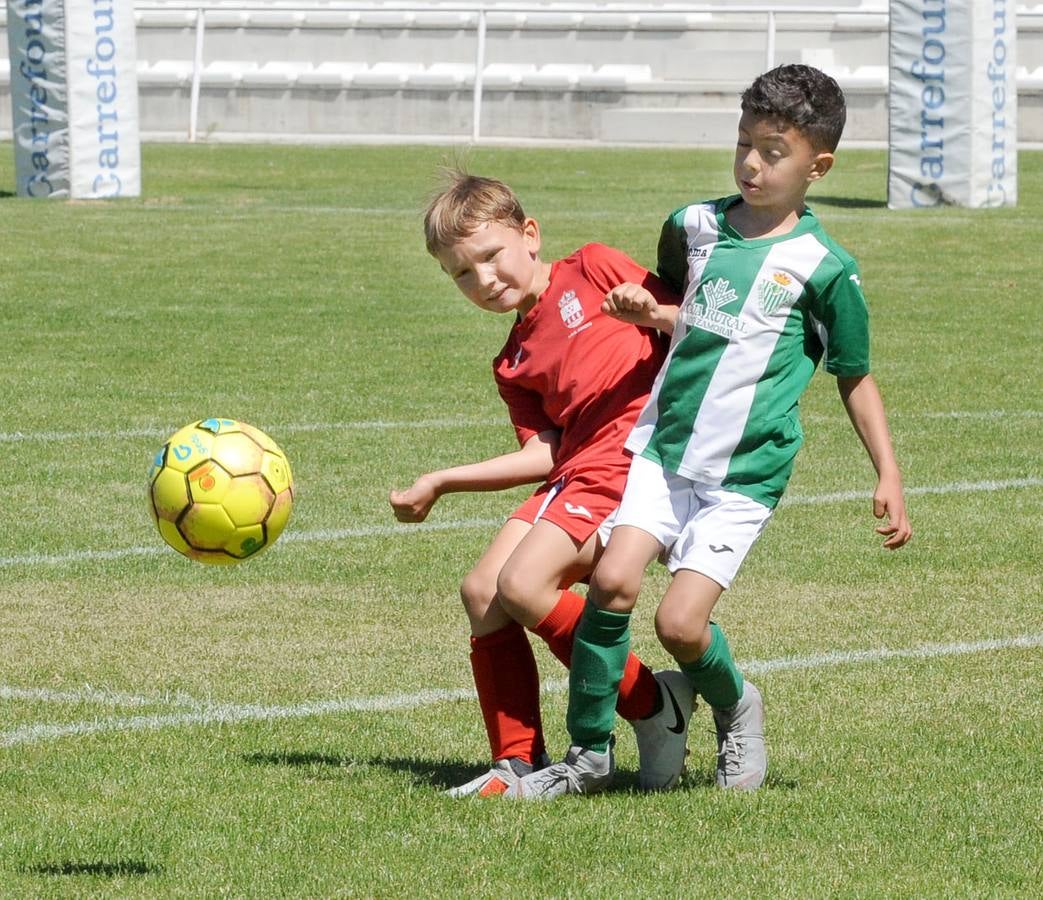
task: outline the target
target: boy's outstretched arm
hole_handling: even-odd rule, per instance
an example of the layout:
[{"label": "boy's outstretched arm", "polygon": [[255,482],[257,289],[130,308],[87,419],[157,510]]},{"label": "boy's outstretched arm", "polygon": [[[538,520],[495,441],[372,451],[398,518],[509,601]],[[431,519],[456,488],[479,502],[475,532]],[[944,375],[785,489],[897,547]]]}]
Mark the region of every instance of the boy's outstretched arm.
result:
[{"label": "boy's outstretched arm", "polygon": [[610,289],[607,293],[601,307],[603,312],[616,318],[639,326],[653,328],[668,334],[672,334],[678,313],[679,307],[659,303],[651,292],[641,285],[633,283],[623,283]]},{"label": "boy's outstretched arm", "polygon": [[544,480],[552,470],[559,439],[558,431],[545,431],[529,439],[519,450],[475,463],[462,465],[423,474],[406,490],[390,490],[389,501],[397,521],[415,523],[424,521],[437,500],[445,493],[476,491],[495,491]]},{"label": "boy's outstretched arm", "polygon": [[898,549],[908,542],[913,534],[906,511],[901,476],[893,449],[882,399],[873,378],[868,375],[837,378],[838,389],[853,426],[869,455],[878,475],[878,482],[873,498],[873,513],[877,519],[887,517],[887,521],[876,528],[877,532],[886,536],[883,546],[888,549]]}]

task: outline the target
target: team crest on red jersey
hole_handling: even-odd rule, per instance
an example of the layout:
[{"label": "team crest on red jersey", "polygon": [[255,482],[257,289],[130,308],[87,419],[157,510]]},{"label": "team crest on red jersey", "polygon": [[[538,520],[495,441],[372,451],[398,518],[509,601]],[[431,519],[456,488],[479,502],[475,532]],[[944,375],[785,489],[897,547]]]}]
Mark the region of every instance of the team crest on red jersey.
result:
[{"label": "team crest on red jersey", "polygon": [[566,327],[571,329],[576,327],[582,323],[584,319],[584,312],[581,304],[575,292],[571,290],[567,290],[558,301],[559,310],[562,320]]}]

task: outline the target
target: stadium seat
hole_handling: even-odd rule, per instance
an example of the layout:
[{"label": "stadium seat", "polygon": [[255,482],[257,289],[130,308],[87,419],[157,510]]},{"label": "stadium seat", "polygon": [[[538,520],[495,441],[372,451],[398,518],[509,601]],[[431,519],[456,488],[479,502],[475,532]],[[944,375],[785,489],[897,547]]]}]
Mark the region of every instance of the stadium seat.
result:
[{"label": "stadium seat", "polygon": [[135,22],[138,27],[163,28],[179,28],[194,25],[196,21],[196,10],[179,8],[165,9],[150,8],[152,9],[135,10]]},{"label": "stadium seat", "polygon": [[304,12],[287,8],[286,9],[252,10],[248,11],[247,27],[254,28],[285,29],[292,29],[300,27],[306,19]]},{"label": "stadium seat", "polygon": [[303,62],[290,62],[274,61],[265,63],[258,68],[245,70],[242,83],[248,87],[277,88],[288,88],[293,86],[302,74],[306,74],[313,69],[312,63]]},{"label": "stadium seat", "polygon": [[713,21],[713,14],[708,12],[690,13],[671,11],[665,10],[661,11],[651,8],[641,12],[637,16],[637,20],[634,26],[635,30],[670,31],[676,30],[681,31],[694,30],[707,25]]},{"label": "stadium seat", "polygon": [[339,90],[351,86],[356,76],[368,70],[368,64],[360,62],[322,62],[317,66],[299,74],[296,82],[299,87],[309,86]]},{"label": "stadium seat", "polygon": [[532,87],[568,90],[575,87],[582,75],[590,75],[593,71],[593,66],[588,64],[547,64],[532,72],[524,74],[522,80],[522,87]]},{"label": "stadium seat", "polygon": [[483,84],[487,87],[513,89],[521,84],[522,79],[536,70],[536,66],[532,64],[512,64],[494,63],[486,66],[483,70]]},{"label": "stadium seat", "polygon": [[416,18],[416,13],[410,11],[382,10],[378,8],[361,10],[356,27],[372,29],[406,29],[412,26]]},{"label": "stadium seat", "polygon": [[361,14],[356,10],[324,9],[309,9],[303,11],[303,16],[300,27],[310,29],[321,29],[346,30],[356,27]]},{"label": "stadium seat", "polygon": [[360,87],[389,88],[401,88],[412,74],[422,71],[423,67],[422,63],[402,62],[378,62],[364,71],[356,74],[352,81],[352,85]]},{"label": "stadium seat", "polygon": [[843,90],[854,89],[878,89],[887,91],[889,81],[889,68],[885,65],[865,65],[843,72],[836,77],[838,83]]},{"label": "stadium seat", "polygon": [[636,28],[640,18],[637,13],[621,12],[604,12],[600,10],[592,11],[584,16],[583,26],[585,30],[594,31],[630,31]]},{"label": "stadium seat", "polygon": [[408,83],[409,87],[442,88],[455,89],[469,84],[473,84],[475,67],[471,64],[461,63],[435,63],[422,70],[408,74]]},{"label": "stadium seat", "polygon": [[238,87],[243,80],[248,69],[256,70],[259,66],[254,62],[218,60],[205,65],[201,75],[201,83],[209,87]]},{"label": "stadium seat", "polygon": [[652,81],[652,67],[645,65],[607,64],[599,67],[593,71],[581,74],[578,80],[579,88],[598,89],[623,89],[632,84]]},{"label": "stadium seat", "polygon": [[527,19],[527,14],[523,12],[507,12],[490,9],[487,14],[487,26],[491,29],[507,30],[514,29],[521,29],[525,26]]},{"label": "stadium seat", "polygon": [[217,7],[205,8],[205,21],[206,27],[223,28],[246,28],[250,23],[250,13],[245,10],[232,9]]},{"label": "stadium seat", "polygon": [[459,29],[474,28],[478,19],[478,13],[469,11],[443,11],[437,10],[426,10],[418,13],[412,27],[419,29]]},{"label": "stadium seat", "polygon": [[1043,91],[1043,67],[1039,67],[1031,71],[1024,67],[1016,67],[1016,83],[1018,91],[1032,91],[1034,92]]},{"label": "stadium seat", "polygon": [[159,60],[150,64],[139,61],[138,68],[138,83],[142,86],[155,86],[180,87],[190,83],[193,75],[193,62],[186,60]]},{"label": "stadium seat", "polygon": [[540,30],[567,31],[575,30],[583,24],[584,18],[583,13],[569,12],[545,11],[530,11],[526,15],[525,27],[529,29]]}]

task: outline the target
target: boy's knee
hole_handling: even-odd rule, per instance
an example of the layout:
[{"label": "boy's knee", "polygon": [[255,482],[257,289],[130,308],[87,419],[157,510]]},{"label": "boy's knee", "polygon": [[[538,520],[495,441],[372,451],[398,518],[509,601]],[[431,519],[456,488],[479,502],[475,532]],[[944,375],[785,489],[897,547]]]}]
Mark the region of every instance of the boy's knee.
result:
[{"label": "boy's knee", "polygon": [[637,576],[626,567],[614,565],[607,558],[603,558],[593,574],[590,585],[590,599],[601,608],[616,612],[629,612],[634,608],[641,584],[640,572]]},{"label": "boy's knee", "polygon": [[657,635],[663,647],[676,658],[689,661],[702,655],[708,643],[705,639],[706,623],[695,619],[690,615],[686,615],[683,609],[663,604],[658,608],[655,618],[655,627]]},{"label": "boy's knee", "polygon": [[507,564],[500,572],[496,584],[496,594],[505,611],[513,618],[517,619],[518,615],[528,609],[532,601],[533,580],[521,572],[518,567]]},{"label": "boy's knee", "polygon": [[473,570],[465,576],[460,587],[460,594],[463,605],[468,615],[472,620],[481,619],[487,612],[495,597],[496,585],[486,576],[477,570]]}]

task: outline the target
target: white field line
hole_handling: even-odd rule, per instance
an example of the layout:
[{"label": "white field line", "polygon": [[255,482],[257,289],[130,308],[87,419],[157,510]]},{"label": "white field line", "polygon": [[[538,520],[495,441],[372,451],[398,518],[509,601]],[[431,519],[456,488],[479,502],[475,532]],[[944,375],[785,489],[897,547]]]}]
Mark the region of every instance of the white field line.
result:
[{"label": "white field line", "polygon": [[[301,718],[349,712],[385,712],[415,709],[452,701],[477,699],[473,689],[430,689],[411,694],[399,694],[362,698],[350,698],[308,702],[291,706],[243,705],[233,704],[208,706],[191,711],[77,722],[65,724],[37,724],[0,732],[0,747],[24,746],[61,738],[111,732],[127,732],[168,728]],[[751,674],[863,664],[896,659],[919,660],[992,651],[1027,649],[1043,646],[1043,632],[982,641],[944,644],[926,644],[913,648],[885,648],[834,652],[802,657],[787,657],[742,663],[742,669]],[[568,689],[567,679],[557,679],[543,684],[544,693],[559,693]]]},{"label": "white field line", "polygon": [[68,704],[88,704],[118,707],[135,707],[166,706],[193,708],[205,708],[208,704],[180,693],[159,695],[152,697],[130,694],[101,688],[97,689],[87,685],[81,688],[62,690],[42,688],[19,688],[8,685],[0,685],[0,700],[42,702]]},{"label": "white field line", "polygon": [[[261,424],[261,428],[274,434],[349,431],[374,431],[404,429],[429,429],[507,426],[506,420],[498,419],[479,419],[442,418],[416,421],[375,420],[371,421]],[[0,443],[51,442],[74,442],[88,440],[114,440],[144,437],[163,439],[171,435],[177,427],[144,426],[136,428],[105,430],[0,432]],[[1043,410],[972,410],[968,411],[931,411],[891,414],[894,419],[915,419],[994,420],[1028,418],[1043,418]],[[805,416],[810,419],[823,421],[843,418],[842,413],[835,416]]]},{"label": "white field line", "polygon": [[[280,545],[292,543],[333,542],[342,540],[377,537],[406,536],[417,533],[475,529],[500,527],[503,519],[466,519],[432,523],[379,525],[340,529],[323,529],[287,532],[281,539]],[[85,550],[56,554],[25,554],[0,558],[0,569],[24,565],[29,566],[57,565],[87,561],[107,561],[136,556],[148,556],[170,553],[166,547],[158,545],[102,550]],[[906,496],[958,494],[981,492],[993,492],[1043,486],[1043,476],[974,482],[965,481],[905,488]],[[780,506],[801,506],[872,499],[871,491],[842,491],[815,495],[795,495],[784,498]]]},{"label": "white field line", "polygon": [[[448,419],[413,421],[386,421],[380,420],[348,422],[310,423],[291,423],[280,425],[261,425],[262,429],[273,434],[337,431],[377,431],[410,428],[421,430],[427,429],[508,426],[505,420],[484,420]],[[74,442],[86,440],[115,440],[140,437],[164,439],[172,435],[177,427],[148,426],[139,428],[111,430],[0,432],[0,443],[45,442]]]}]

